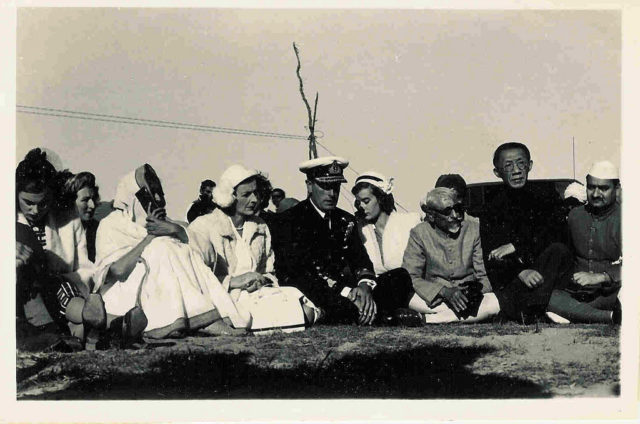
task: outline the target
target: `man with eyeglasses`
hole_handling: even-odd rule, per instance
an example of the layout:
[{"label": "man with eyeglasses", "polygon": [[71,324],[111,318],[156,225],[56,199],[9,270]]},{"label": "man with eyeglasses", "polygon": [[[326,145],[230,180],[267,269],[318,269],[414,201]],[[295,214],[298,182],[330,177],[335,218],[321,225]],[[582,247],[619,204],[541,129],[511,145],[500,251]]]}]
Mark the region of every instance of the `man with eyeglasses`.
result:
[{"label": "man with eyeglasses", "polygon": [[430,191],[422,202],[426,214],[425,221],[412,229],[403,259],[403,267],[409,272],[416,292],[409,304],[410,308],[424,314],[425,322],[431,324],[462,321],[476,322],[485,320],[499,313],[499,303],[491,288],[484,266],[478,221],[465,219],[465,208],[460,197],[453,188],[439,187]]},{"label": "man with eyeglasses", "polygon": [[354,216],[337,207],[341,184],[346,182],[342,170],[349,164],[346,159],[338,157],[323,157],[302,162],[299,169],[306,175],[307,199],[277,216],[273,232],[273,244],[276,255],[275,268],[280,285],[297,287],[317,306],[322,309],[320,323],[369,325],[373,324],[406,325],[420,319],[419,314],[405,308],[412,293],[411,287],[397,287],[382,279],[376,279],[372,263],[358,234]]},{"label": "man with eyeglasses", "polygon": [[496,149],[493,159],[494,173],[504,184],[501,190],[486,205],[480,219],[482,246],[485,264],[490,281],[499,300],[502,313],[506,318],[525,323],[533,322],[543,317],[552,291],[561,279],[568,278],[571,266],[570,256],[566,247],[561,243],[566,232],[566,228],[561,199],[557,193],[544,191],[528,184],[528,175],[533,165],[529,150],[523,143],[509,142],[501,145]]}]

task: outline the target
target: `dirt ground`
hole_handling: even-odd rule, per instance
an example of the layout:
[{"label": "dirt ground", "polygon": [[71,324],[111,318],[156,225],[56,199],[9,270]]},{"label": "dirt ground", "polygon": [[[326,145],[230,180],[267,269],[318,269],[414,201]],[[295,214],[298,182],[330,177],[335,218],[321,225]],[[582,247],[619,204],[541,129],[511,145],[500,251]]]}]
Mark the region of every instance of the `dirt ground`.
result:
[{"label": "dirt ground", "polygon": [[503,324],[458,325],[452,324],[413,329],[401,328],[318,327],[299,333],[252,337],[190,337],[183,339],[149,343],[143,349],[64,353],[41,353],[17,352],[17,399],[159,399],[396,398],[419,399],[446,398],[543,398],[559,396],[616,396],[619,391],[619,328],[602,325],[579,325],[557,326],[550,324],[531,325]]}]

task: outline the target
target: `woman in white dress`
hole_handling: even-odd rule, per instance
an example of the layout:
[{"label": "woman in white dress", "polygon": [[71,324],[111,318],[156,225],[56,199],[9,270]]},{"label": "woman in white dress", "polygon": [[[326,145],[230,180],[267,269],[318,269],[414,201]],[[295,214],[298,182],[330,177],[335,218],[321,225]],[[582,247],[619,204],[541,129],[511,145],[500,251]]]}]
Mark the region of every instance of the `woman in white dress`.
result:
[{"label": "woman in white dress", "polygon": [[96,238],[96,270],[94,277],[97,291],[102,294],[109,320],[123,316],[123,337],[134,341],[142,336],[154,338],[181,337],[188,331],[201,329],[212,334],[232,334],[234,328],[245,328],[250,316],[241,314],[236,308],[228,293],[194,250],[187,244],[186,229],[166,217],[164,194],[158,177],[149,165],[144,165],[122,178],[118,185],[114,201],[114,211],[101,221]]},{"label": "woman in white dress", "polygon": [[288,332],[299,331],[312,324],[319,318],[319,310],[295,287],[279,287],[277,279],[274,274],[274,254],[271,244],[271,234],[266,224],[257,214],[265,194],[263,188],[268,185],[268,178],[256,170],[248,169],[240,165],[233,165],[224,172],[213,192],[213,200],[219,207],[209,214],[197,218],[188,227],[189,242],[201,254],[204,261],[214,272],[216,276],[230,293],[232,298],[240,310],[249,312],[252,318],[250,329],[255,334],[269,333],[276,329]]}]

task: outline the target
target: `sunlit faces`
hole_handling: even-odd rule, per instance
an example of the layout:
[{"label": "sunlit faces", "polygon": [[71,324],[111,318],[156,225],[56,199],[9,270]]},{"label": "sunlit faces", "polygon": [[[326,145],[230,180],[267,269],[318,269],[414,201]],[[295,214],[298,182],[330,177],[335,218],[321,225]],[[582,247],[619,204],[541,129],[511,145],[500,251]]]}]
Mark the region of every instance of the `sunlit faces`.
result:
[{"label": "sunlit faces", "polygon": [[93,218],[96,206],[96,194],[94,188],[85,187],[78,191],[76,195],[76,202],[75,202],[79,217],[84,221],[88,221]]},{"label": "sunlit faces", "polygon": [[381,208],[377,198],[369,187],[365,187],[360,190],[356,195],[356,199],[355,204],[356,208],[362,211],[364,216],[364,219],[369,222],[375,222],[379,217],[381,212]]},{"label": "sunlit faces", "polygon": [[236,200],[236,214],[240,215],[249,216],[255,215],[258,209],[260,202],[260,197],[256,180],[254,180],[244,183],[239,184],[236,188],[235,192]]},{"label": "sunlit faces", "polygon": [[504,183],[515,189],[522,188],[526,183],[528,178],[528,174],[532,167],[533,162],[528,158],[526,153],[523,149],[517,148],[502,151],[500,154],[499,167],[494,169],[494,174],[498,177],[502,179]]},{"label": "sunlit faces", "polygon": [[50,205],[50,197],[47,191],[36,193],[32,193],[23,191],[18,193],[18,205],[21,212],[30,223],[37,223],[48,213]]},{"label": "sunlit faces", "polygon": [[307,190],[310,195],[313,202],[321,211],[325,212],[333,210],[337,205],[340,192],[340,182],[326,183],[319,182],[315,180],[311,181],[307,180]]},{"label": "sunlit faces", "polygon": [[456,234],[460,231],[462,222],[464,218],[465,209],[461,199],[457,195],[455,200],[448,198],[441,199],[437,208],[431,208],[427,210],[427,219],[442,231],[452,234]]},{"label": "sunlit faces", "polygon": [[587,184],[586,188],[588,204],[597,209],[605,208],[616,202],[617,185],[615,180],[607,179],[600,179],[587,175]]}]

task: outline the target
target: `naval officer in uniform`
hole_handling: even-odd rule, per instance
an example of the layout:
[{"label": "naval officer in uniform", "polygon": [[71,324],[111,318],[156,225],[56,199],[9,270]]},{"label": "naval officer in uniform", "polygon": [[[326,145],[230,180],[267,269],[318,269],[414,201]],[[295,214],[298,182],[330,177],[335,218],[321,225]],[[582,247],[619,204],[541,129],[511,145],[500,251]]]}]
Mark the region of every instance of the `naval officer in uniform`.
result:
[{"label": "naval officer in uniform", "polygon": [[273,238],[276,257],[276,274],[280,284],[297,287],[323,312],[320,322],[330,324],[340,324],[357,323],[362,325],[381,324],[419,325],[421,321],[418,313],[405,309],[412,294],[412,287],[395,285],[386,280],[377,282],[373,267],[365,248],[358,236],[354,216],[337,207],[341,184],[347,181],[342,174],[349,161],[340,157],[323,157],[303,162],[298,169],[306,175],[307,199],[278,216]]}]

